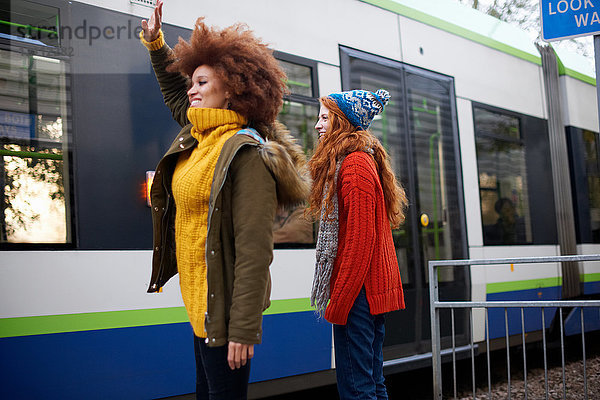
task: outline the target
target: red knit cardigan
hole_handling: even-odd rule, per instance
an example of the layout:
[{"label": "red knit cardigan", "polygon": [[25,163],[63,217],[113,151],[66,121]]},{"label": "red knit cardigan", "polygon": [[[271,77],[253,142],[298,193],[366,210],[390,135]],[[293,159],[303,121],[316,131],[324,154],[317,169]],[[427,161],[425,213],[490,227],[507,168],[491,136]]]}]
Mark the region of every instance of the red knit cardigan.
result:
[{"label": "red knit cardigan", "polygon": [[331,298],[325,313],[325,320],[335,324],[346,324],[349,312],[359,292],[364,285],[371,314],[374,315],[405,308],[399,269],[389,221],[387,215],[383,192],[374,159],[367,153],[359,151],[350,154],[345,158],[340,168],[337,185],[339,216],[338,250],[331,279]]}]

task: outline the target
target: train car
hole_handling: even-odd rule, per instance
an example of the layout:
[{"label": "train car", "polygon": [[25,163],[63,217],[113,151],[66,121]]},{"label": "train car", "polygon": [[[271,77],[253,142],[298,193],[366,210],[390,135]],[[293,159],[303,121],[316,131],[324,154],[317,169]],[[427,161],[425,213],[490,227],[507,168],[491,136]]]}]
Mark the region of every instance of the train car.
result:
[{"label": "train car", "polygon": [[[0,382],[6,398],[160,398],[191,393],[196,389],[192,333],[175,278],[157,294],[147,294],[151,256],[151,209],[147,200],[148,177],[179,128],[163,103],[145,48],[139,43],[140,19],[150,16],[154,0],[23,0],[0,2],[0,175],[2,203],[0,218]],[[271,46],[287,73],[290,92],[279,117],[310,154],[317,137],[314,131],[319,96],[341,90],[386,88],[392,96],[385,112],[374,121],[371,129],[389,151],[394,168],[410,199],[406,222],[394,235],[407,308],[387,315],[384,351],[386,375],[430,364],[430,329],[427,261],[438,259],[467,259],[561,255],[557,215],[569,215],[577,254],[600,254],[600,145],[594,73],[586,60],[558,50],[559,111],[564,127],[562,150],[568,159],[569,186],[561,193],[571,201],[569,210],[556,201],[547,93],[540,51],[525,33],[516,28],[450,0],[219,1],[213,2],[170,0],[165,4],[163,32],[172,47],[180,36],[187,39],[197,17],[205,15],[207,23],[223,27],[242,20]],[[316,226],[302,219],[300,209],[278,215],[274,223],[274,245],[272,305],[265,313],[263,343],[257,346],[251,374],[250,394],[253,399],[335,382],[332,325],[318,318],[308,302],[314,268]],[[576,298],[597,298],[600,293],[600,262],[577,265],[576,273],[565,277],[561,265],[473,267],[440,271],[441,299],[558,299],[568,296],[562,289],[575,278]],[[457,313],[456,329],[459,348],[467,351],[470,333],[467,314]],[[474,313],[474,342],[485,342],[484,314]],[[527,332],[540,332],[541,322],[528,317]],[[598,316],[590,315],[585,329],[599,329]],[[510,315],[511,333],[520,330],[520,317]],[[448,316],[444,316],[443,335],[449,335]],[[490,329],[491,339],[504,334]],[[489,314],[492,322],[504,316]]]}]

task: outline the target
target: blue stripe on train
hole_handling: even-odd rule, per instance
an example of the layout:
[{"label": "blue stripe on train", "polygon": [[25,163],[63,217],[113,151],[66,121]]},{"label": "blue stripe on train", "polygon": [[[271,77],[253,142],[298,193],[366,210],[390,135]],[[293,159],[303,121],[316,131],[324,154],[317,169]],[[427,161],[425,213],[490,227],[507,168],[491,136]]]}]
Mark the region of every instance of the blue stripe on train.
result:
[{"label": "blue stripe on train", "polygon": [[[188,323],[31,336],[0,339],[0,385],[3,398],[36,399],[144,399],[164,397],[195,392],[195,366],[192,341],[192,330]],[[256,346],[251,372],[251,382],[326,369],[331,367],[331,324],[316,321],[314,313],[310,312],[264,316],[263,327],[264,331],[263,344]]]},{"label": "blue stripe on train", "polygon": [[255,356],[252,362],[250,381],[254,382],[317,371],[331,368],[332,332],[331,324],[323,320],[317,320],[314,311],[296,313],[269,315],[265,316],[263,322],[263,343],[255,348]]},{"label": "blue stripe on train", "polygon": [[585,282],[583,285],[584,295],[600,294],[600,281],[593,281],[591,282]]},{"label": "blue stripe on train", "polygon": [[[560,299],[561,293],[561,287],[549,287],[535,289],[495,293],[487,294],[487,301],[524,301],[547,300],[555,300]],[[506,332],[504,308],[489,308],[489,330],[490,338],[494,338],[505,337]],[[541,308],[524,308],[524,323],[526,332],[541,330],[542,323]],[[520,334],[522,329],[521,326],[521,314],[520,309],[507,309],[508,319],[508,327],[509,335]],[[555,313],[556,308],[544,308],[544,314],[546,329],[550,326]]]},{"label": "blue stripe on train", "polygon": [[[536,289],[506,292],[487,294],[487,301],[524,301],[547,300],[561,300],[561,287],[549,287]],[[504,337],[506,330],[504,308],[490,308],[488,312],[490,324],[490,339]],[[563,310],[564,329],[565,335],[569,336],[575,334],[581,333],[581,327],[580,308]],[[542,325],[541,308],[524,308],[524,318],[525,332],[540,331]],[[584,310],[585,331],[600,330],[600,311],[596,308]],[[509,335],[521,334],[521,314],[520,309],[507,309]],[[588,295],[600,293],[600,282],[588,282],[583,285],[584,294]],[[544,308],[545,327],[549,328],[556,313],[557,308]]]},{"label": "blue stripe on train", "polygon": [[[568,315],[564,315],[564,331],[567,336],[573,335],[581,333],[581,307],[576,307],[570,311]],[[600,308],[584,308],[584,330],[586,331],[600,330]],[[585,282],[583,285],[583,290],[585,295],[598,295],[600,292],[600,282],[596,281],[591,282]]]}]

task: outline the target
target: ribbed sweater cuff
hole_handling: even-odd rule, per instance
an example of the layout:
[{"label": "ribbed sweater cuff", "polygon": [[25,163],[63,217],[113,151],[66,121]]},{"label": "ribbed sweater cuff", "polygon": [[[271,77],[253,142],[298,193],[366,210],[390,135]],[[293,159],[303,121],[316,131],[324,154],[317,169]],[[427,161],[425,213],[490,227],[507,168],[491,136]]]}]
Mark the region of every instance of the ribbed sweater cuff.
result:
[{"label": "ribbed sweater cuff", "polygon": [[[405,308],[405,305],[403,295],[401,288],[395,288],[385,293],[377,295],[368,295],[367,300],[369,304],[370,313],[373,315],[381,314]],[[329,303],[324,316],[327,321],[334,324],[345,325],[351,308],[355,300],[351,302],[339,302],[336,304]]]},{"label": "ribbed sweater cuff", "polygon": [[146,41],[143,36],[143,31],[140,32],[140,39],[143,45],[150,51],[154,51],[158,50],[163,47],[165,43],[164,38],[164,36],[162,30],[159,30],[159,34],[158,38],[151,42]]},{"label": "ribbed sweater cuff", "polygon": [[334,324],[343,325],[347,324],[347,319],[353,302],[348,305],[344,303],[337,304],[337,306],[330,301],[327,307],[325,312],[324,317],[327,321]]},{"label": "ribbed sweater cuff", "polygon": [[402,288],[395,288],[384,294],[379,294],[368,296],[367,297],[369,304],[371,313],[374,315],[380,314],[400,309],[404,309],[405,307],[403,296]]}]

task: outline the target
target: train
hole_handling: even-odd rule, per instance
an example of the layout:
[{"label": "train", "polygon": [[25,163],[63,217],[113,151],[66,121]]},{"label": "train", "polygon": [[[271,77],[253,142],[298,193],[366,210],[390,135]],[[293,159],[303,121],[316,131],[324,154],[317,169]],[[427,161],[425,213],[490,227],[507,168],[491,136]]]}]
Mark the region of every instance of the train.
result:
[{"label": "train", "polygon": [[[445,259],[479,259],[600,253],[600,145],[595,75],[590,60],[554,47],[556,89],[550,90],[541,46],[518,28],[451,0],[205,1],[171,0],[165,2],[163,32],[172,47],[180,37],[188,39],[197,17],[205,15],[207,24],[223,27],[242,21],[269,45],[287,73],[289,91],[279,117],[309,155],[318,139],[314,129],[320,96],[343,90],[386,88],[392,97],[384,113],[375,119],[371,128],[390,154],[392,165],[409,198],[406,222],[393,233],[407,308],[387,315],[384,372],[388,374],[422,367],[431,362],[430,324],[427,261]],[[195,391],[195,369],[191,330],[175,278],[159,293],[147,294],[152,253],[151,216],[147,193],[154,167],[179,129],[163,102],[146,50],[139,42],[140,20],[149,16],[155,0],[19,0],[0,3],[0,196],[0,380],[3,398],[146,399],[186,395]],[[258,398],[335,383],[332,325],[317,316],[309,300],[314,269],[316,225],[304,219],[302,208],[278,213],[274,222],[271,307],[263,314],[263,343],[257,346],[251,368],[250,398]],[[598,297],[600,293],[600,262],[584,262],[566,269],[561,264],[476,266],[440,270],[440,299],[487,300],[524,300]],[[456,334],[460,347],[468,350],[471,334],[475,344],[486,342],[484,314],[475,312],[472,331],[466,314],[457,313]],[[504,314],[490,314],[490,339],[504,337]],[[551,328],[553,314],[548,314],[543,328],[538,316],[528,316],[526,329],[530,334]],[[600,329],[598,313],[586,317],[586,330]],[[511,334],[520,332],[520,315],[508,315]],[[577,334],[578,323],[566,321],[567,334]],[[560,115],[559,133],[552,134],[553,116]],[[496,331],[491,322],[502,322]]]}]

